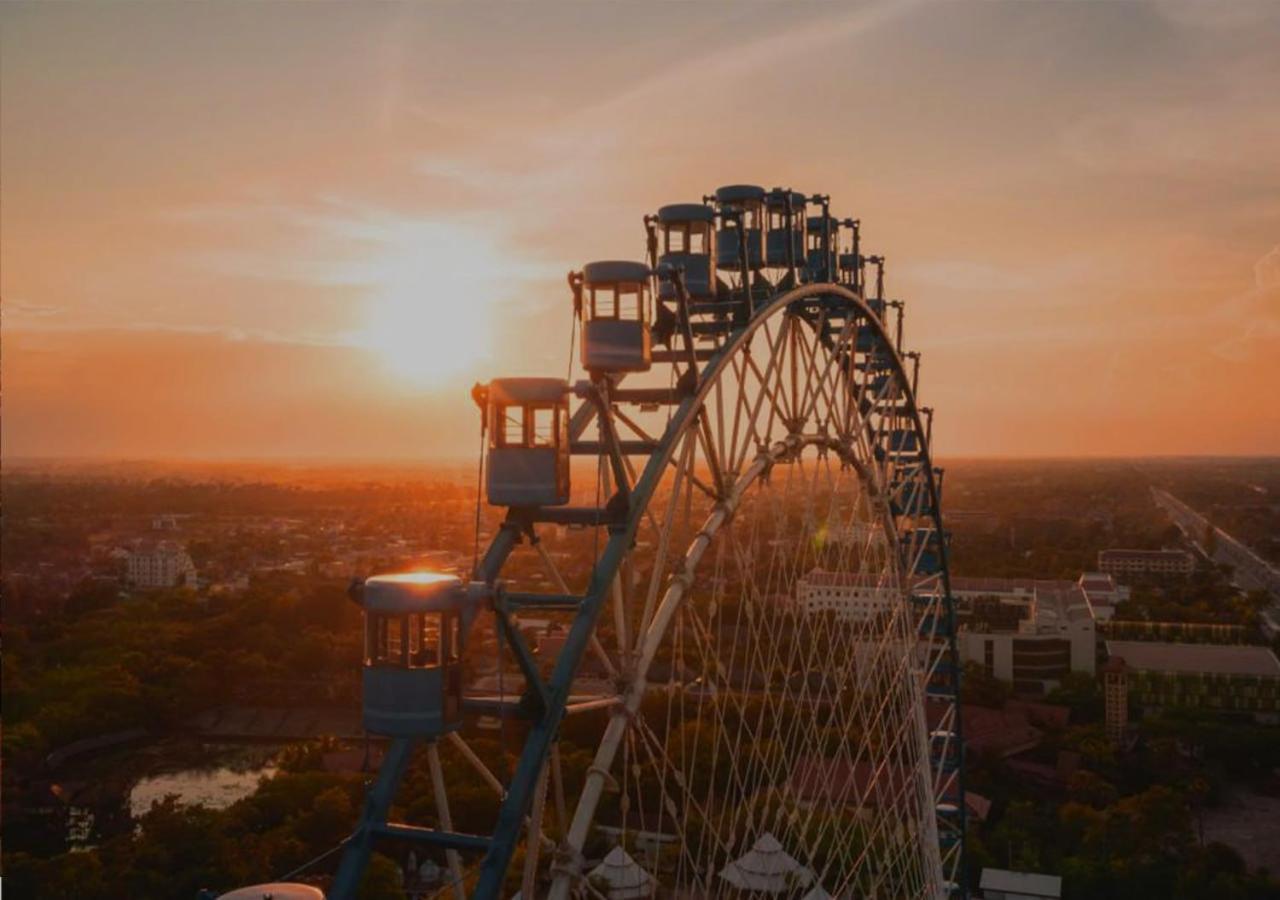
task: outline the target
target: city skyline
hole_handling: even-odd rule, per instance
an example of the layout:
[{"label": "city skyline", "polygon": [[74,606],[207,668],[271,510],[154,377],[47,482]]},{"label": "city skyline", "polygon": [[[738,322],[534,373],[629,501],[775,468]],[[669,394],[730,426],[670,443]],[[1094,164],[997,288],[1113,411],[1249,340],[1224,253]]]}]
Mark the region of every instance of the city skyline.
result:
[{"label": "city skyline", "polygon": [[1269,113],[1280,77],[1280,13],[1266,5],[950,6],[878,4],[838,10],[827,7],[682,8],[678,32],[661,8],[331,7],[320,17],[291,6],[5,8],[0,86],[3,96],[4,455],[100,458],[475,458],[479,421],[467,391],[473,381],[508,374],[563,374],[571,308],[563,273],[591,259],[643,256],[641,217],[663,202],[694,201],[723,182],[752,181],[831,191],[835,211],[864,219],[867,251],[887,254],[889,295],[908,301],[909,343],[926,355],[923,401],[939,409],[935,435],[939,457],[1280,453],[1280,412],[1271,392],[1280,380],[1280,126]]}]

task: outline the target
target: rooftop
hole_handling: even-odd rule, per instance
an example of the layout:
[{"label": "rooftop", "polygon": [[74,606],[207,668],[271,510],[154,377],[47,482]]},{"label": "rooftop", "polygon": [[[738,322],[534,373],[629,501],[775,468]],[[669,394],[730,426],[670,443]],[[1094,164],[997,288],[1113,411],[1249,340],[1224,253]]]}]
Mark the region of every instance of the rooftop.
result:
[{"label": "rooftop", "polygon": [[1019,593],[1030,594],[1042,589],[1058,590],[1069,589],[1077,585],[1073,581],[1024,578],[975,577],[956,576],[951,578],[950,583],[953,592],[1006,594]]},{"label": "rooftop", "polygon": [[1185,559],[1191,555],[1184,550],[1151,550],[1129,549],[1106,549],[1099,552],[1099,560],[1108,559],[1151,560],[1168,559]]},{"label": "rooftop", "polygon": [[981,887],[984,891],[989,890],[1002,891],[1034,897],[1057,898],[1061,897],[1062,879],[1058,876],[1020,872],[990,868],[984,868],[981,878]]},{"label": "rooftop", "polygon": [[1130,669],[1186,674],[1222,674],[1280,678],[1280,661],[1270,649],[1262,646],[1197,644],[1133,641],[1106,641],[1108,657],[1121,657]]}]

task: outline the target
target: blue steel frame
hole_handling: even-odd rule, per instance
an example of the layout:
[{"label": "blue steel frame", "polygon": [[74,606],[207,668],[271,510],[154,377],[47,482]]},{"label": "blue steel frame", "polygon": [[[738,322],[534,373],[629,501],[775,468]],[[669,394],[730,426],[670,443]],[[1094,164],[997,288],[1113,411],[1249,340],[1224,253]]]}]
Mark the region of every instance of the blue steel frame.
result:
[{"label": "blue steel frame", "polygon": [[[683,434],[695,424],[706,394],[758,327],[775,314],[805,315],[805,300],[833,301],[874,331],[889,358],[915,432],[918,457],[923,470],[935,536],[944,536],[939,486],[930,454],[929,435],[915,399],[915,377],[908,376],[903,353],[863,294],[837,283],[819,283],[786,289],[751,311],[749,318],[732,329],[723,345],[701,367],[696,387],[683,398],[624,504],[601,510],[542,510],[512,507],[478,565],[474,578],[488,588],[498,624],[512,647],[534,697],[529,733],[501,806],[493,834],[487,837],[387,823],[387,814],[418,740],[395,738],[368,794],[357,827],[349,839],[329,895],[332,900],[353,900],[376,837],[410,839],[443,849],[486,852],[473,896],[485,900],[498,899],[532,801],[536,785],[565,712],[573,679],[585,654],[610,586],[632,545],[643,514]],[[508,618],[514,607],[538,604],[539,599],[528,595],[506,598],[496,586],[505,561],[535,521],[548,521],[555,512],[558,520],[587,522],[608,528],[609,538],[593,570],[585,597],[542,597],[542,605],[578,611],[548,682],[542,680],[528,648]],[[947,540],[938,539],[938,563],[949,645],[954,739],[958,748],[955,776],[958,816],[939,817],[939,839],[962,842],[961,857],[956,867],[962,882],[950,888],[955,895],[965,896],[963,848],[965,829],[959,701],[960,672],[954,607],[950,587]],[[580,385],[578,393],[585,398],[571,419],[571,440],[577,440],[606,405]],[[602,450],[617,460],[620,448],[606,416]],[[914,553],[916,541],[904,541],[904,556]],[[883,298],[873,298],[883,310]]]}]

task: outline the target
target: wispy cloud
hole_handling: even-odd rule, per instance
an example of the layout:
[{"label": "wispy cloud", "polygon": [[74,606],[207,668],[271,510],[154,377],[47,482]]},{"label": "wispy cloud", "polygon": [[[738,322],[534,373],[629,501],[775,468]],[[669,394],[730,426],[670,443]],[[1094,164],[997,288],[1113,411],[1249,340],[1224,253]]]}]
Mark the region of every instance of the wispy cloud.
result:
[{"label": "wispy cloud", "polygon": [[1254,287],[1224,302],[1215,313],[1215,317],[1223,321],[1231,330],[1231,334],[1213,346],[1213,352],[1222,359],[1234,362],[1252,361],[1261,353],[1280,354],[1280,244],[1254,263]]},{"label": "wispy cloud", "polygon": [[61,315],[63,309],[58,306],[19,302],[7,302],[0,306],[0,315],[7,318],[30,319],[46,319]]}]

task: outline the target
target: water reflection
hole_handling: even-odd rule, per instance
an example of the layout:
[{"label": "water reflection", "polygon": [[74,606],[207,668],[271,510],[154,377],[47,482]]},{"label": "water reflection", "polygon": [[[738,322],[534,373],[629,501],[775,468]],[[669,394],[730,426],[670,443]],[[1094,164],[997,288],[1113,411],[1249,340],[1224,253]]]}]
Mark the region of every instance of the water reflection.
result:
[{"label": "water reflection", "polygon": [[180,805],[198,805],[213,809],[223,809],[256,792],[261,778],[273,776],[277,771],[272,754],[264,752],[253,753],[245,752],[235,759],[223,761],[221,765],[193,767],[166,772],[154,773],[138,780],[130,790],[128,800],[130,813],[135,820],[145,814],[154,802],[162,802],[167,795],[175,795]]}]

